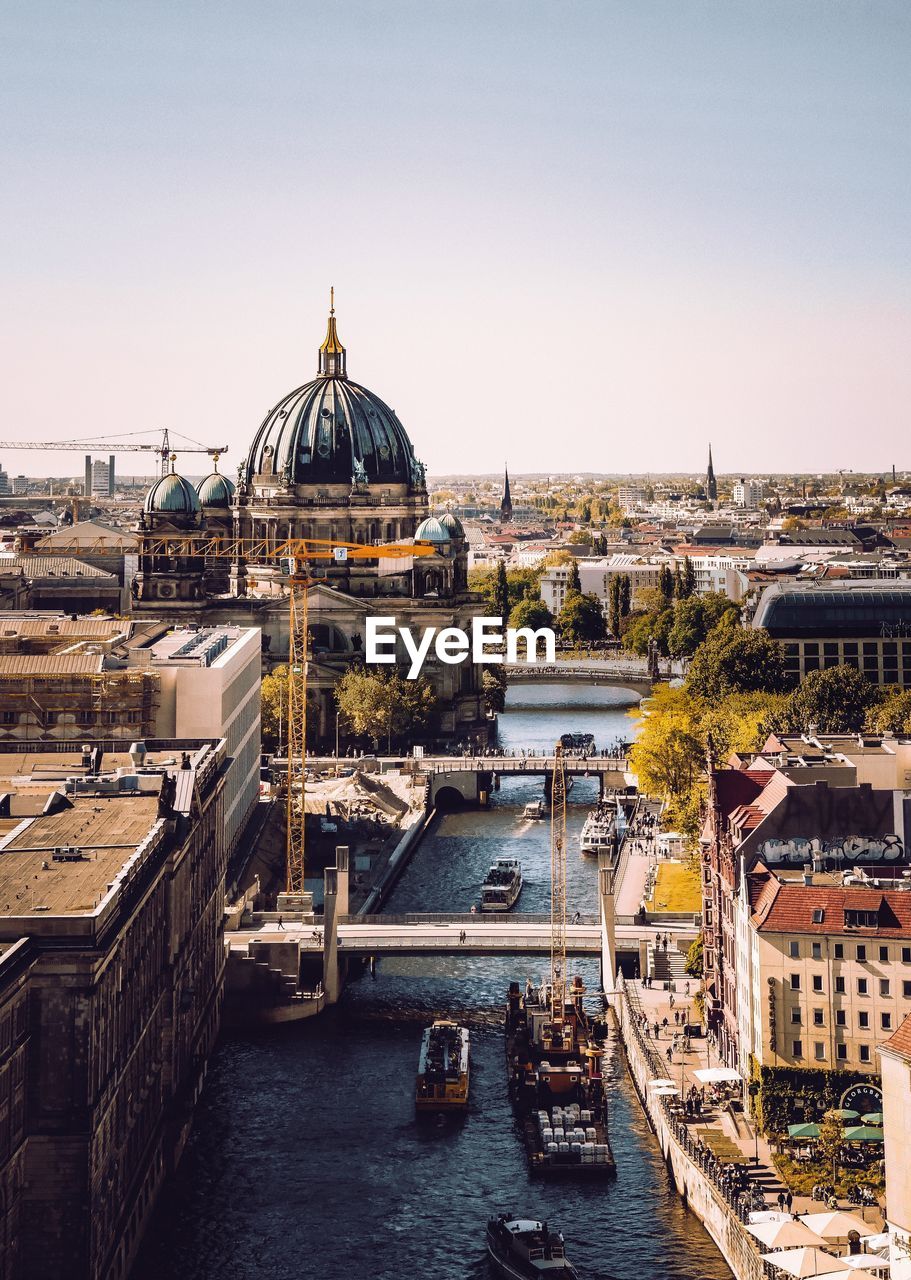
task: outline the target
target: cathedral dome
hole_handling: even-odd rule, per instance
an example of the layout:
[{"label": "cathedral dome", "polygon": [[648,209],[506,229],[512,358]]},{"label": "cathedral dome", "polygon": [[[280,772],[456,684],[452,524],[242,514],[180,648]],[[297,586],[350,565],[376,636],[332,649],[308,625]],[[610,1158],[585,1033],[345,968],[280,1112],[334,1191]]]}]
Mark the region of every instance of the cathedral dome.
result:
[{"label": "cathedral dome", "polygon": [[258,430],[241,473],[247,483],[255,485],[355,484],[387,483],[400,484],[424,491],[423,467],[417,462],[408,435],[393,410],[372,392],[347,378],[345,349],[338,338],[333,307],[329,319],[326,337],[319,351],[318,377],[287,394],[269,413]]},{"label": "cathedral dome", "polygon": [[415,541],[422,541],[434,543],[448,543],[450,539],[450,533],[441,521],[435,517],[431,516],[424,519],[418,526],[414,534]]},{"label": "cathedral dome", "polygon": [[465,538],[464,529],[460,521],[452,512],[447,512],[439,518],[439,522],[453,540]]},{"label": "cathedral dome", "polygon": [[231,481],[216,470],[204,478],[197,487],[197,492],[200,504],[204,508],[226,509],[230,507],[236,487]]},{"label": "cathedral dome", "polygon": [[200,512],[200,499],[194,486],[181,476],[172,471],[157,481],[147,493],[144,504],[144,513],[149,514],[194,515]]}]

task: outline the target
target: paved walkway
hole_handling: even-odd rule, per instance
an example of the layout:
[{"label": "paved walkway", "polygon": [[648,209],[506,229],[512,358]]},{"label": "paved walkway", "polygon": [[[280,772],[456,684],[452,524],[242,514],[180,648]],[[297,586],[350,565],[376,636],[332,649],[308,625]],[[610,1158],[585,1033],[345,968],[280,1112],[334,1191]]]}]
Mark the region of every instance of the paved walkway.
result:
[{"label": "paved walkway", "polygon": [[[694,1085],[697,1090],[705,1089],[707,1109],[702,1116],[690,1122],[690,1129],[705,1128],[716,1131],[732,1143],[751,1163],[749,1178],[751,1184],[762,1190],[768,1209],[778,1209],[777,1196],[780,1190],[786,1190],[774,1165],[769,1144],[754,1128],[747,1113],[731,1113],[724,1107],[711,1104],[711,1090],[694,1077],[695,1070],[720,1065],[709,1041],[704,1038],[691,1038],[689,1052],[684,1052],[681,1029],[687,1012],[695,1020],[692,997],[699,987],[698,980],[685,982],[678,979],[672,992],[663,987],[644,988],[638,981],[626,984],[634,1007],[637,1002],[648,1021],[650,1029],[648,1043],[659,1053],[666,1078],[673,1080],[684,1097]],[[860,1216],[871,1225],[871,1233],[884,1229],[881,1210],[873,1207],[859,1208],[842,1199],[840,1207]],[[821,1212],[826,1206],[806,1196],[794,1196],[791,1210],[795,1214]],[[682,1016],[675,1025],[674,1011]]]}]

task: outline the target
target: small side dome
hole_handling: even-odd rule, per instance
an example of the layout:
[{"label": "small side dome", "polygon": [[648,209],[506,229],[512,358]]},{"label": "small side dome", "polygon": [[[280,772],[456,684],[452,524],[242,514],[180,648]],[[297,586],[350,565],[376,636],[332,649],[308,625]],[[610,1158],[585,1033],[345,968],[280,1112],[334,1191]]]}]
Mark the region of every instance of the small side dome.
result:
[{"label": "small side dome", "polygon": [[197,491],[200,503],[203,508],[209,508],[226,509],[230,507],[235,490],[235,486],[230,479],[215,470],[204,478],[197,487]]},{"label": "small side dome", "polygon": [[194,486],[176,472],[172,472],[157,481],[147,493],[144,505],[145,514],[161,514],[194,515],[199,513],[200,509],[199,497]]},{"label": "small side dome", "polygon": [[450,512],[446,512],[439,520],[440,524],[447,530],[451,539],[465,539],[465,534],[464,529],[460,521],[455,515]]},{"label": "small side dome", "polygon": [[414,535],[415,540],[442,544],[447,543],[451,540],[449,531],[440,520],[435,517],[431,516],[424,519],[417,528]]}]

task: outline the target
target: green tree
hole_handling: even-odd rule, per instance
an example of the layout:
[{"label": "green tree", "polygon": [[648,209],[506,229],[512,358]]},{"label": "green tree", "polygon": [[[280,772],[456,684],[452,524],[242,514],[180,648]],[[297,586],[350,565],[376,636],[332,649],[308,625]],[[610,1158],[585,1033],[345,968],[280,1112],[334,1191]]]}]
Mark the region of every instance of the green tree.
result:
[{"label": "green tree", "polygon": [[685,972],[695,978],[703,977],[704,943],[701,931],[689,947],[684,965]]},{"label": "green tree", "polygon": [[600,602],[596,596],[591,594],[582,594],[577,591],[568,591],[563,605],[557,617],[557,625],[562,639],[571,645],[603,639],[605,634],[605,624]]},{"label": "green tree", "polygon": [[838,1162],[844,1138],[844,1127],[840,1118],[836,1111],[830,1110],[824,1114],[820,1127],[819,1135],[816,1141],[817,1150],[822,1159],[831,1162],[833,1186],[837,1180]]},{"label": "green tree", "polygon": [[261,727],[263,738],[279,746],[287,740],[288,664],[279,664],[261,680]]},{"label": "green tree", "polygon": [[730,694],[752,691],[782,693],[787,687],[783,647],[765,631],[717,624],[697,649],[689,668],[686,684],[689,691],[712,702],[718,702]]},{"label": "green tree", "polygon": [[629,574],[624,574],[620,576],[620,593],[619,602],[621,619],[629,616],[631,609],[632,586],[631,579]]},{"label": "green tree", "polygon": [[669,608],[659,613],[647,613],[633,616],[624,634],[623,641],[624,647],[641,656],[647,656],[650,641],[654,639],[661,656],[668,656],[668,637],[674,618],[673,610]]},{"label": "green tree", "polygon": [[868,716],[880,697],[878,690],[855,667],[837,666],[810,673],[790,697],[787,715],[795,731],[805,732],[812,726],[820,733],[860,732],[864,727]]},{"label": "green tree", "polygon": [[882,702],[873,705],[867,715],[866,727],[870,732],[879,733],[908,734],[911,730],[911,689],[892,688],[886,691]]},{"label": "green tree", "polygon": [[663,564],[660,569],[658,583],[658,589],[665,602],[670,602],[674,594],[674,574],[668,564]]},{"label": "green tree", "polygon": [[336,686],[335,697],[339,710],[356,735],[370,737],[376,750],[384,739],[388,747],[400,739],[419,733],[432,725],[437,712],[437,699],[432,687],[424,676],[412,681],[403,678],[396,672],[369,671],[363,667],[357,666],[349,668]]},{"label": "green tree", "polygon": [[553,618],[549,610],[542,600],[525,597],[514,606],[509,616],[509,626],[515,628],[528,627],[534,629],[553,626]]},{"label": "green tree", "polygon": [[510,610],[509,597],[509,587],[505,563],[502,559],[497,564],[494,592],[494,607],[497,615],[505,620],[509,615]]},{"label": "green tree", "polygon": [[691,558],[685,554],[681,578],[682,598],[688,598],[694,595],[696,588],[696,577]]},{"label": "green tree", "polygon": [[574,592],[581,593],[581,581],[577,559],[572,558],[570,572],[567,584],[567,592]]},{"label": "green tree", "polygon": [[505,710],[507,687],[508,683],[506,673],[502,665],[488,664],[483,667],[482,674],[482,693],[486,711],[491,714],[497,714]]},{"label": "green tree", "polygon": [[591,523],[592,517],[592,508],[589,502],[585,501],[581,506],[580,515],[580,519],[583,523],[587,524]]}]

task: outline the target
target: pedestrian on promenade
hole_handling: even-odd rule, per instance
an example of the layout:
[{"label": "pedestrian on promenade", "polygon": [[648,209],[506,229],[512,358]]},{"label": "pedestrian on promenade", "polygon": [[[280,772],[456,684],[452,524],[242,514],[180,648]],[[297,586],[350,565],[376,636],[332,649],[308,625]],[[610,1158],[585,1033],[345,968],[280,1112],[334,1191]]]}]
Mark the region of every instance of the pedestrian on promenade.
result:
[{"label": "pedestrian on promenade", "polygon": [[673,991],[672,991],[669,997],[669,1008],[673,1009],[675,1002],[675,997]]},{"label": "pedestrian on promenade", "polygon": [[281,913],[278,917],[277,928],[284,931],[283,918]]},{"label": "pedestrian on promenade", "polygon": [[790,1213],[792,1212],[793,1197],[792,1193],[789,1189],[785,1198],[785,1203],[787,1212]]},{"label": "pedestrian on promenade", "polygon": [[656,1040],[659,1038],[660,1033],[659,1024],[656,1019],[654,1023],[654,1036]]},{"label": "pedestrian on promenade", "polygon": [[685,981],[684,991],[686,996],[690,996],[690,981]]},{"label": "pedestrian on promenade", "polygon": [[673,1049],[672,1045],[668,1045],[666,1053],[667,1060],[669,1064],[673,1062]]},{"label": "pedestrian on promenade", "polygon": [[680,1016],[680,1011],[675,1009],[674,1012],[674,1017],[675,1025],[679,1026]]},{"label": "pedestrian on promenade", "polygon": [[777,1197],[777,1201],[779,1209],[779,1211],[784,1212],[785,1208],[786,1201],[786,1197],[784,1191],[780,1191]]},{"label": "pedestrian on promenade", "polygon": [[666,1015],[662,1021],[662,1027],[666,1032],[669,1025],[669,1021]]},{"label": "pedestrian on promenade", "polygon": [[459,943],[464,944],[466,940],[467,935],[465,929],[461,929],[459,937]]}]

